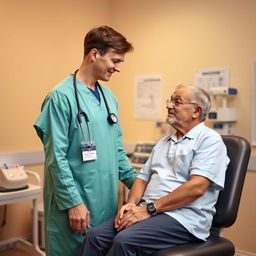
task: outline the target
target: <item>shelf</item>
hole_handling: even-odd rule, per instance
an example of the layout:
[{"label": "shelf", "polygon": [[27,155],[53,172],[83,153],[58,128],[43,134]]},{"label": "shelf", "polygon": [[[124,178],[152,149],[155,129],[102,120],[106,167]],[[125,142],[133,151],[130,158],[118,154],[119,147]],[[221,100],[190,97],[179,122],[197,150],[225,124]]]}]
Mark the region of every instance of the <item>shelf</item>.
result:
[{"label": "shelf", "polygon": [[17,191],[7,192],[0,192],[0,205],[2,205],[14,203],[21,201],[34,199],[38,197],[40,195],[41,191],[41,186],[32,184],[28,184],[29,187],[26,189]]}]

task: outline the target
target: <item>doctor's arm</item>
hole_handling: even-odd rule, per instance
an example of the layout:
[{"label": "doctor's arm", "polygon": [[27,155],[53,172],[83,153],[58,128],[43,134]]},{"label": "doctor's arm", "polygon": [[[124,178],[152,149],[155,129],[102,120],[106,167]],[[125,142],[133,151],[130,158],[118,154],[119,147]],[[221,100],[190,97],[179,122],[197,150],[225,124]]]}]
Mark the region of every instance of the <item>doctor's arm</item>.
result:
[{"label": "doctor's arm", "polygon": [[69,114],[66,106],[68,106],[66,100],[59,95],[52,95],[50,99],[45,103],[39,120],[35,123],[35,128],[44,145],[45,153],[45,163],[47,171],[47,174],[53,185],[53,198],[59,210],[62,211],[66,210],[69,217],[70,226],[74,232],[81,233],[81,227],[83,230],[90,225],[89,212],[84,204],[75,184],[72,173],[70,169],[68,161],[66,157],[69,144],[68,138],[69,122]]},{"label": "doctor's arm", "polygon": [[123,138],[121,128],[119,123],[118,125],[118,155],[119,173],[119,179],[129,188],[130,188],[137,176],[135,169],[131,167],[129,160],[123,147]]}]

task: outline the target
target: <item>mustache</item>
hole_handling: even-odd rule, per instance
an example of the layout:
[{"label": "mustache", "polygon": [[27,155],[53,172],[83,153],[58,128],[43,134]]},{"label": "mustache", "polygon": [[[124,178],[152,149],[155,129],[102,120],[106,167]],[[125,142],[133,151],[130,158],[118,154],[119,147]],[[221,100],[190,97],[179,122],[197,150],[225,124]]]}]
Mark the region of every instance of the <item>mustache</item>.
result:
[{"label": "mustache", "polygon": [[175,111],[171,109],[168,109],[168,114],[175,114]]}]

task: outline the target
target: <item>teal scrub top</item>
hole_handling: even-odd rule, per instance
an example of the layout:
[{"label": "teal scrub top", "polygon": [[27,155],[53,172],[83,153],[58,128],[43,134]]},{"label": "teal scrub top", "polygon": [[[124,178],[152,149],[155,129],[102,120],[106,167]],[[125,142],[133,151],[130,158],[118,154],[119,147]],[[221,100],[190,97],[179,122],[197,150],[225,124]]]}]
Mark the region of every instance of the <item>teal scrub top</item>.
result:
[{"label": "teal scrub top", "polygon": [[[90,213],[91,228],[115,216],[117,209],[118,181],[120,180],[129,188],[136,177],[136,172],[130,165],[127,157],[122,145],[122,135],[119,122],[111,126],[107,120],[107,112],[101,92],[100,93],[101,99],[100,103],[90,90],[78,80],[76,80],[79,100],[82,109],[88,116],[91,129],[92,139],[96,143],[97,160],[86,162],[82,161],[81,143],[84,139],[78,122],[77,115],[78,111],[73,84],[73,76],[70,75],[56,87],[52,91],[46,98],[43,104],[41,113],[34,126],[44,146],[45,156],[44,198],[45,216],[46,240],[46,253],[50,256],[75,256],[79,255],[80,248],[84,238],[72,231],[69,224],[67,209],[84,202]],[[110,90],[106,87],[102,86],[106,98],[110,109],[114,113],[118,116],[118,105],[116,99]],[[88,131],[85,120],[83,118],[83,128],[87,141],[89,140]]]}]

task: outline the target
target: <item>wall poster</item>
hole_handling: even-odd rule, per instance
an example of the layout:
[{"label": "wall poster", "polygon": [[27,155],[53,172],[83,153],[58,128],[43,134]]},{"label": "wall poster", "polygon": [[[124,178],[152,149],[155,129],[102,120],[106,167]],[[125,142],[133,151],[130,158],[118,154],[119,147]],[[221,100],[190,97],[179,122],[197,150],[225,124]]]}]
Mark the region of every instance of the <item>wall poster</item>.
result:
[{"label": "wall poster", "polygon": [[136,119],[157,120],[161,119],[161,107],[162,85],[162,79],[161,75],[143,75],[145,76],[140,76],[136,79],[135,96],[135,111],[134,115]]}]

